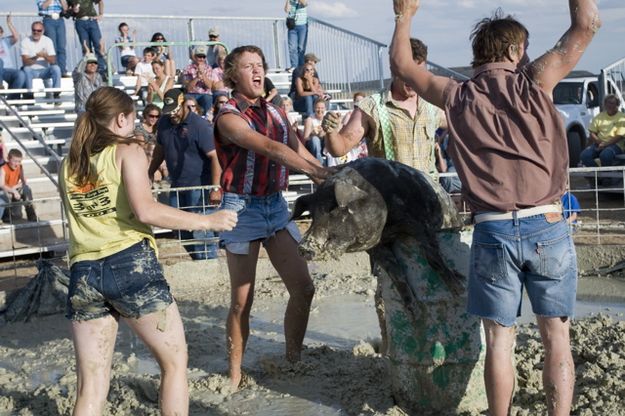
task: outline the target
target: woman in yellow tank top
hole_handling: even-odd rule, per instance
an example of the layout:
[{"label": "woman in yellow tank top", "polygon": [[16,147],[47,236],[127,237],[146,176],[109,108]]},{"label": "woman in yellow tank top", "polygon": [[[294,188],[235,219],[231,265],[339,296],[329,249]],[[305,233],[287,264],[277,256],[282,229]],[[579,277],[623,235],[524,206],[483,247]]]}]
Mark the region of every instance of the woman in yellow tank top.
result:
[{"label": "woman in yellow tank top", "polygon": [[123,318],[152,351],[161,369],[160,405],[162,414],[188,415],[188,391],[186,375],[187,351],[182,321],[156,256],[156,246],[150,225],[174,229],[227,231],[233,229],[237,219],[233,211],[219,211],[208,216],[181,211],[154,201],[150,189],[147,160],[140,141],[133,138],[135,115],[133,100],[122,91],[109,86],[95,90],[86,103],[86,111],[77,120],[69,155],[64,162],[60,176],[61,194],[67,214],[70,234],[70,286],[68,296],[68,317],[72,322],[72,330],[77,363],[78,382],[74,416],[102,414],[108,392],[112,358],[119,319]]}]

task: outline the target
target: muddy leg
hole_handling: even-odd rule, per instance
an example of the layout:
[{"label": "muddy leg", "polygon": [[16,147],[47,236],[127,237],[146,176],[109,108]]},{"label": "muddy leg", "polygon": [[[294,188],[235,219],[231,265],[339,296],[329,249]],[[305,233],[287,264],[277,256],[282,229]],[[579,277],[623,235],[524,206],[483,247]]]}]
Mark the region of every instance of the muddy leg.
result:
[{"label": "muddy leg", "polygon": [[110,315],[105,317],[86,321],[72,321],[72,332],[77,364],[77,393],[73,416],[92,415],[99,415],[103,413],[109,388],[112,358],[118,326],[117,318]]},{"label": "muddy leg", "polygon": [[280,230],[275,236],[268,240],[266,247],[270,259],[285,284],[290,296],[286,310],[284,323],[286,343],[286,357],[290,362],[298,361],[301,356],[301,350],[307,326],[310,309],[315,289],[309,273],[306,261],[299,255],[296,242],[286,230]]},{"label": "muddy leg", "polygon": [[505,416],[509,415],[515,383],[515,372],[512,359],[515,337],[515,331],[514,327],[505,327],[491,320],[483,319],[487,347],[486,351],[484,376],[489,408],[489,416]]},{"label": "muddy leg", "polygon": [[551,416],[568,416],[572,405],[575,377],[574,365],[571,352],[569,335],[570,323],[569,319],[537,317],[542,340],[545,350],[545,356],[543,372],[543,385],[546,393],[548,413]]},{"label": "muddy leg", "polygon": [[241,380],[241,367],[243,355],[249,334],[249,317],[253,301],[256,269],[260,245],[260,242],[251,242],[248,255],[233,254],[227,250],[227,260],[231,285],[231,304],[226,324],[228,357],[229,361],[229,372],[231,384],[234,389],[238,388]]}]

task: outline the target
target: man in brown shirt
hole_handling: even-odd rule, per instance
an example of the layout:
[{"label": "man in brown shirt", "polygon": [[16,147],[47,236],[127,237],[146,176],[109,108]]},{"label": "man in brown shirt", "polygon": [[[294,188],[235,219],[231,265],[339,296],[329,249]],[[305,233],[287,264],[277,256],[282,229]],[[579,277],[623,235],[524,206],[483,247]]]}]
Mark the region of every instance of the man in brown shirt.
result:
[{"label": "man in brown shirt", "polygon": [[396,26],[390,51],[392,70],[428,101],[445,110],[451,136],[450,153],[463,185],[463,194],[475,215],[475,224],[468,289],[468,311],[482,318],[486,335],[485,380],[490,416],[509,415],[514,385],[514,368],[512,362],[515,335],[513,326],[521,308],[522,290],[526,289],[536,315],[545,350],[543,375],[549,415],[570,415],[574,383],[574,366],[570,350],[569,327],[575,301],[576,281],[576,261],[573,243],[559,205],[555,204],[566,188],[568,156],[565,131],[551,100],[552,90],[576,65],[601,23],[594,0],[569,0],[571,25],[555,47],[531,63],[527,57],[528,33],[524,26],[511,17],[499,13],[478,23],[471,34],[475,73],[473,78],[462,83],[432,74],[425,67],[416,65],[411,60],[409,43],[411,20],[419,7],[419,0],[394,0]]}]

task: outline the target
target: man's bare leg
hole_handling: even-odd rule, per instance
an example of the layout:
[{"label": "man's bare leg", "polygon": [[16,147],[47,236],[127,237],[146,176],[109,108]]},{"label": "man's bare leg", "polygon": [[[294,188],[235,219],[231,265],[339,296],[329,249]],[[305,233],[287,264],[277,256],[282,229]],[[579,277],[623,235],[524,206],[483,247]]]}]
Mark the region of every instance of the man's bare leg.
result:
[{"label": "man's bare leg", "polygon": [[484,377],[489,407],[489,416],[505,416],[509,415],[515,383],[515,372],[512,359],[515,339],[515,331],[514,327],[505,327],[492,320],[482,319],[486,336],[487,347],[486,352]]}]

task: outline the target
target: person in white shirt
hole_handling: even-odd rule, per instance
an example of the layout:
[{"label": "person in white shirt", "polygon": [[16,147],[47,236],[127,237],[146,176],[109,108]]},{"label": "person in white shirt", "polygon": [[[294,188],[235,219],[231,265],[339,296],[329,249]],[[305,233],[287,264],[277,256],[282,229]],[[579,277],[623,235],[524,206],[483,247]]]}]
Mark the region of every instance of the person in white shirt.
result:
[{"label": "person in white shirt", "polygon": [[[32,81],[36,78],[41,78],[45,81],[52,80],[52,88],[60,88],[61,84],[61,71],[58,65],[56,65],[56,52],[52,40],[44,35],[44,27],[41,21],[32,22],[31,29],[31,36],[22,39],[20,46],[23,66],[23,70],[26,76],[25,88],[32,89]],[[55,91],[54,96],[58,97],[59,93]]]},{"label": "person in white shirt", "polygon": [[[7,14],[7,26],[11,33],[11,36],[4,36],[4,29],[0,26],[0,88],[2,88],[3,81],[7,83],[9,89],[19,89],[24,87],[25,79],[25,73],[19,69],[16,63],[14,52],[14,45],[19,41],[19,34],[12,22],[11,14]],[[19,94],[12,94],[7,97],[11,99],[19,98]]]}]

